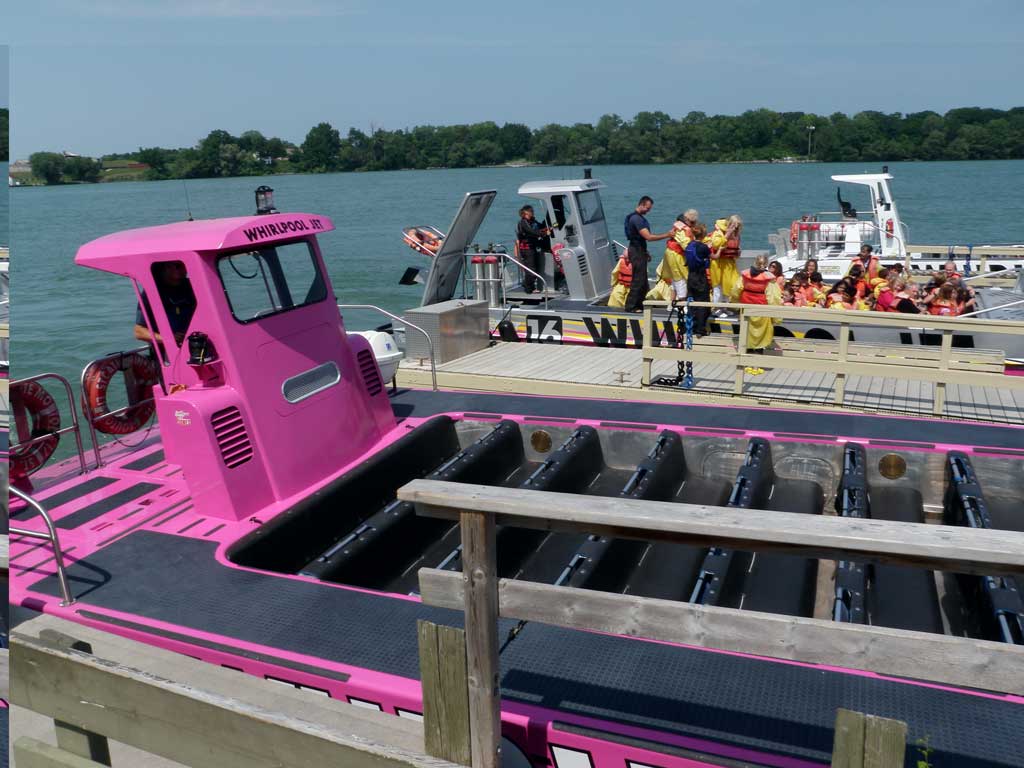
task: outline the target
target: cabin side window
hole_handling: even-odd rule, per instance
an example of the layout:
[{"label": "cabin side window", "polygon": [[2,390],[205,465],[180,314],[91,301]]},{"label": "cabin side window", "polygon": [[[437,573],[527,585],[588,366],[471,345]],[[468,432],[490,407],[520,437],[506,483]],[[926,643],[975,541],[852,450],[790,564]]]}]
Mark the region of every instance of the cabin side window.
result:
[{"label": "cabin side window", "polygon": [[238,322],[244,323],[318,302],[326,298],[326,287],[310,243],[303,241],[221,256],[216,264],[232,314]]}]

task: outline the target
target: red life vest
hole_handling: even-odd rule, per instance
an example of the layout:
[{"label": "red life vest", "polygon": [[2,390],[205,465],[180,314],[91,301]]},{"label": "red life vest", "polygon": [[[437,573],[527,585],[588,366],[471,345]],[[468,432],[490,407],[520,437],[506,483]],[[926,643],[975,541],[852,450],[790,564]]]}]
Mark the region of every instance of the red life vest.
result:
[{"label": "red life vest", "polygon": [[673,238],[669,238],[667,244],[667,248],[673,251],[678,254],[683,255],[684,251],[683,247]]},{"label": "red life vest", "polygon": [[751,269],[743,270],[741,275],[743,288],[740,298],[740,303],[757,304],[767,304],[767,300],[765,294],[767,284],[775,278],[770,272],[764,271],[755,276],[751,274]]},{"label": "red life vest", "polygon": [[735,238],[727,240],[726,244],[719,249],[719,259],[732,259],[734,260],[740,256],[740,242],[739,238]]},{"label": "red life vest", "polygon": [[632,282],[633,268],[631,263],[626,256],[622,256],[619,260],[618,282],[623,285],[630,286]]},{"label": "red life vest", "polygon": [[898,302],[896,296],[890,288],[883,288],[878,295],[874,308],[876,311],[899,312],[896,306]]},{"label": "red life vest", "polygon": [[957,312],[955,303],[950,301],[936,299],[928,307],[928,313],[937,316],[956,316]]}]

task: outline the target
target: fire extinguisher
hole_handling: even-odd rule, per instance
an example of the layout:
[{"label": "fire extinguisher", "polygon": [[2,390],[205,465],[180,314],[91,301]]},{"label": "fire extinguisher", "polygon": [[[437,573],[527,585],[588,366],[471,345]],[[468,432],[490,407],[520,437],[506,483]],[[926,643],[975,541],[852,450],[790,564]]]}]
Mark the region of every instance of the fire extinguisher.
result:
[{"label": "fire extinguisher", "polygon": [[886,233],[887,237],[892,238],[894,230],[894,222],[891,218],[886,221],[885,228]]}]

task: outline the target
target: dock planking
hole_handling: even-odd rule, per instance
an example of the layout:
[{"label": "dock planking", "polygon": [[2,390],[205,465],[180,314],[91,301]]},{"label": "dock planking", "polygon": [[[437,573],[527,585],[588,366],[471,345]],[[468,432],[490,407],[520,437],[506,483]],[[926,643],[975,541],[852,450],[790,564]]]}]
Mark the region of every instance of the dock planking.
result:
[{"label": "dock planking", "polygon": [[[836,375],[828,373],[771,368],[772,354],[764,355],[764,374],[746,377],[742,397],[733,396],[734,368],[730,364],[696,362],[693,366],[695,385],[692,389],[642,388],[642,350],[574,345],[500,343],[437,367],[439,382],[444,387],[537,394],[567,394],[565,385],[601,388],[593,395],[630,399],[695,400],[814,406],[836,409],[833,400]],[[840,410],[931,416],[934,386],[931,382],[856,375],[854,363],[847,379],[844,405]],[[1010,424],[1024,424],[1024,392],[1009,389],[951,384],[947,385],[946,418]],[[399,379],[403,385],[429,385],[429,366],[405,359],[400,366]],[[652,379],[676,375],[676,363],[658,360],[652,363]]]}]

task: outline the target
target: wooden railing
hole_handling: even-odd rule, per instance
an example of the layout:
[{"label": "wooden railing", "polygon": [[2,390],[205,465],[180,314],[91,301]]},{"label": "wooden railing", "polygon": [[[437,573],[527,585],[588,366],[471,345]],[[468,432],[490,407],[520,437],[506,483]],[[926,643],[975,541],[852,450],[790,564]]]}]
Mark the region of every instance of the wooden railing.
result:
[{"label": "wooden railing", "polygon": [[[712,335],[702,340],[694,338],[693,349],[657,346],[659,335],[652,326],[654,309],[664,310],[665,302],[646,302],[643,318],[643,355],[642,386],[651,386],[652,362],[658,360],[731,365],[735,367],[733,395],[743,395],[746,367],[760,367],[835,374],[833,401],[837,405],[844,405],[846,380],[849,375],[933,382],[933,414],[944,414],[947,383],[1024,390],[1024,377],[1003,376],[1005,354],[998,350],[965,349],[952,346],[954,334],[1004,334],[1007,338],[1024,336],[1024,322],[992,319],[951,318],[891,313],[803,308],[768,305],[690,303],[690,307],[724,307],[737,313],[738,336]],[[839,335],[837,341],[779,338],[770,354],[752,354],[747,348],[751,318],[798,321],[835,329]],[[939,346],[856,344],[851,340],[851,329],[864,326],[905,330],[910,327],[942,336]]]},{"label": "wooden railing", "polygon": [[[1024,533],[765,511],[757,512],[699,505],[606,498],[415,479],[398,491],[398,499],[415,503],[418,515],[459,520],[463,545],[463,573],[421,568],[420,589],[425,604],[465,611],[466,682],[473,768],[496,768],[499,764],[499,656],[497,620],[510,618],[795,661],[844,667],[955,685],[1024,694],[1024,647],[972,639],[739,610],[497,578],[496,529],[498,525],[646,540],[794,553],[808,557],[875,561],[963,573],[1024,574]],[[902,760],[875,765],[903,765]]]},{"label": "wooden railing", "polygon": [[[263,680],[49,616],[39,617],[17,627],[12,635],[11,676],[13,704],[55,719],[56,746],[24,736],[13,741],[13,754],[19,768],[99,768],[120,763],[113,759],[108,739],[196,768],[306,768],[310,766],[351,766],[355,768],[456,768],[453,764],[429,757],[423,750],[423,725],[415,721],[364,709]],[[126,759],[119,765],[133,765]]]}]

